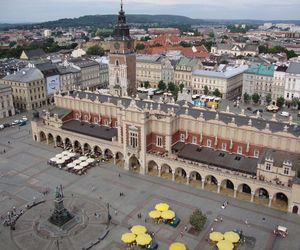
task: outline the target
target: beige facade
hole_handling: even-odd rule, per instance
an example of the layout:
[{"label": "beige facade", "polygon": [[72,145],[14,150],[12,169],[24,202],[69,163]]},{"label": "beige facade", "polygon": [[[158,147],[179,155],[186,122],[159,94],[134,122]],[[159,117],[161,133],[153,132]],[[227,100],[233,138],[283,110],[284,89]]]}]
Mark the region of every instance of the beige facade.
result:
[{"label": "beige facade", "polygon": [[[55,112],[32,122],[33,136],[34,140],[54,145],[71,146],[75,151],[79,149],[84,152],[96,150],[100,151],[105,155],[110,155],[115,163],[130,171],[137,171],[141,174],[157,175],[181,183],[191,185],[197,188],[213,191],[291,212],[299,213],[298,209],[300,205],[300,191],[298,179],[300,146],[300,134],[292,128],[281,122],[259,120],[242,115],[234,115],[230,113],[222,113],[194,108],[189,108],[185,102],[179,105],[155,103],[150,101],[137,102],[133,99],[102,95],[85,92],[75,92],[68,95],[55,95],[55,101],[57,108],[65,111],[65,116],[58,116]],[[66,128],[71,124],[86,124],[93,123],[99,131],[105,127],[116,132],[110,138],[102,139],[107,136],[108,132],[103,134],[91,132],[90,136],[86,131],[81,131],[82,125],[76,133],[76,126],[70,130]],[[196,150],[187,157],[189,153],[179,147],[189,147]],[[222,157],[231,159],[228,167]],[[265,171],[269,161],[274,161],[273,165]],[[192,159],[198,154],[202,154],[200,158]],[[210,162],[204,162],[206,156]],[[211,155],[209,158],[204,152]]]},{"label": "beige facade", "polygon": [[2,79],[0,79],[0,83],[10,86],[12,88],[12,92],[13,100],[15,108],[22,110],[32,110],[41,107],[46,104],[47,97],[46,94],[46,89],[45,80],[43,75],[39,69],[33,68],[24,68],[14,74],[7,76]]},{"label": "beige facade", "polygon": [[12,90],[10,86],[0,84],[0,119],[14,115],[15,115],[15,111],[13,103]]}]

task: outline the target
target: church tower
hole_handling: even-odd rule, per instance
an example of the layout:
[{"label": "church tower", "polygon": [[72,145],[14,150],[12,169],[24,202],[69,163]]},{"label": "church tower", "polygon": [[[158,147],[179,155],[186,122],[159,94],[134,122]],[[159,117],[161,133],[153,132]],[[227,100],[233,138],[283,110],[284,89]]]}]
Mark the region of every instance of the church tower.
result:
[{"label": "church tower", "polygon": [[123,10],[123,4],[122,0],[121,1],[121,9],[118,16],[118,21],[114,28],[113,40],[110,42],[109,65],[109,88],[111,94],[117,94],[123,96],[132,96],[136,94],[136,57],[134,49],[134,41],[130,36],[129,27],[126,23],[126,18],[125,13]]}]

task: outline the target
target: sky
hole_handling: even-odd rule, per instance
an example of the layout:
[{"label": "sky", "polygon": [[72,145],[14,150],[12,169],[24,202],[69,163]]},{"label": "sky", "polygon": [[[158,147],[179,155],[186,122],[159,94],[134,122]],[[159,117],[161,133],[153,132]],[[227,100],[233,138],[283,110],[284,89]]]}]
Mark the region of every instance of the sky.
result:
[{"label": "sky", "polygon": [[[251,19],[270,20],[274,19],[283,20],[300,19],[300,0],[207,0],[124,0],[125,10],[127,14],[171,14],[182,15],[194,18],[205,19]],[[38,22],[61,19],[59,18],[72,18],[85,15],[108,14],[116,14],[120,7],[120,0],[0,0],[0,23]]]}]

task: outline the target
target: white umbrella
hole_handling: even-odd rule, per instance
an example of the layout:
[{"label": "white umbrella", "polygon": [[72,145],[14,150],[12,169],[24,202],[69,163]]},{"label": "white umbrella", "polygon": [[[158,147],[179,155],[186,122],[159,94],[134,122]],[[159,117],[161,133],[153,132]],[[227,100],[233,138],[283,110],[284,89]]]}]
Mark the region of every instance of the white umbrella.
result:
[{"label": "white umbrella", "polygon": [[83,167],[79,165],[78,165],[74,167],[75,170],[79,170],[83,169]]},{"label": "white umbrella", "polygon": [[85,156],[81,156],[79,159],[79,160],[84,161],[86,161],[88,158]]},{"label": "white umbrella", "polygon": [[74,168],[76,165],[77,164],[71,163],[70,163],[66,166],[69,168]]},{"label": "white umbrella", "polygon": [[69,153],[69,151],[63,151],[61,154],[65,156],[67,156]]},{"label": "white umbrella", "polygon": [[86,162],[91,163],[93,163],[95,160],[92,158],[88,158],[86,161]]},{"label": "white umbrella", "polygon": [[66,161],[70,159],[70,157],[69,156],[65,156],[61,158],[62,160]]},{"label": "white umbrella", "polygon": [[80,165],[81,167],[85,167],[89,165],[89,163],[87,162],[81,162]]},{"label": "white umbrella", "polygon": [[55,156],[54,158],[51,158],[50,161],[52,162],[56,162],[58,160]]},{"label": "white umbrella", "polygon": [[63,157],[63,155],[61,154],[57,154],[55,157],[59,159]]},{"label": "white umbrella", "polygon": [[76,165],[81,163],[82,161],[78,159],[72,162],[75,164],[76,164]]},{"label": "white umbrella", "polygon": [[69,153],[68,155],[69,157],[73,157],[77,155],[74,153]]},{"label": "white umbrella", "polygon": [[66,161],[62,160],[57,160],[56,163],[58,164],[62,164]]}]

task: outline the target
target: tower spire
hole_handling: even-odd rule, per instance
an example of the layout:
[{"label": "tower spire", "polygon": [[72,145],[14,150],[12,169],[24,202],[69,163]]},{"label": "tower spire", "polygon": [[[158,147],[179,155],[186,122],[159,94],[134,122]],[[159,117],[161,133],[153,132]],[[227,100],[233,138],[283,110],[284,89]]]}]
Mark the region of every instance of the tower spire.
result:
[{"label": "tower spire", "polygon": [[123,0],[121,0],[121,10],[123,13]]}]

